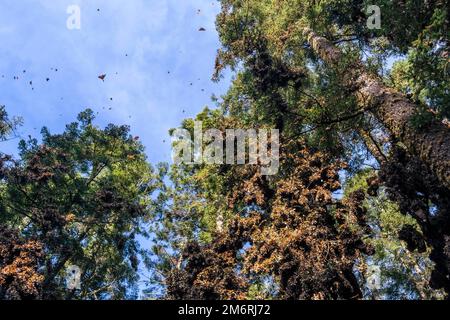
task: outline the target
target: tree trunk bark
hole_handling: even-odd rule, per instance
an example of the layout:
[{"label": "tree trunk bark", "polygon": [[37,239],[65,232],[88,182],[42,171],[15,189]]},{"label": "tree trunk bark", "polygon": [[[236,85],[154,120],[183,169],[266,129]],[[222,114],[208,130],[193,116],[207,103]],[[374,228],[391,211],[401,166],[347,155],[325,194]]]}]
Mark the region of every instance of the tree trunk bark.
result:
[{"label": "tree trunk bark", "polygon": [[[361,108],[370,112],[382,123],[395,139],[404,144],[410,154],[418,157],[437,177],[444,187],[450,189],[450,129],[441,122],[433,122],[425,129],[416,128],[411,121],[417,109],[416,105],[411,102],[402,94],[388,87],[377,77],[366,70],[362,63],[358,63],[354,68],[347,68],[342,76],[344,85],[355,90],[358,103]],[[316,54],[329,65],[337,67],[342,63],[342,53],[339,48],[325,38],[318,35],[311,29],[305,28],[303,33],[309,43]]]},{"label": "tree trunk bark", "polygon": [[358,129],[358,133],[367,149],[377,161],[380,165],[384,164],[387,160],[386,156],[381,149],[381,148],[378,144],[373,138],[370,133],[362,129]]}]

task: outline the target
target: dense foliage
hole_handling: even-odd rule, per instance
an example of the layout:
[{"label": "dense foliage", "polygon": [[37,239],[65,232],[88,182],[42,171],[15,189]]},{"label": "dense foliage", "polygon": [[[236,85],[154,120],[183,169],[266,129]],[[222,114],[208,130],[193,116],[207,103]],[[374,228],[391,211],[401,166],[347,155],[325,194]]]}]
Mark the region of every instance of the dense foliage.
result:
[{"label": "dense foliage", "polygon": [[[367,8],[373,2],[364,0],[221,0],[222,9],[217,18],[217,27],[222,45],[217,54],[214,80],[219,81],[224,70],[230,68],[235,76],[227,93],[193,119],[185,119],[181,127],[193,133],[195,120],[202,121],[203,129],[280,129],[280,170],[273,176],[261,176],[260,165],[198,164],[159,165],[155,171],[147,162],[142,144],[130,135],[128,126],[110,125],[104,129],[95,127],[92,111],[86,110],[61,134],[52,134],[44,127],[42,142],[32,139],[20,143],[20,159],[2,154],[0,163],[0,299],[114,299],[137,298],[139,276],[145,276],[145,298],[193,299],[447,299],[450,292],[450,220],[449,33],[448,0],[418,1],[413,0],[377,1],[382,13],[381,29],[367,29]],[[81,290],[68,290],[64,280],[70,264],[82,269]],[[0,137],[5,140],[13,131],[19,120],[10,120],[2,107],[0,113]],[[370,271],[380,269],[378,288],[368,285]]]},{"label": "dense foliage", "polygon": [[[135,287],[138,278],[136,273],[139,263],[139,256],[143,253],[137,240],[138,235],[147,234],[141,227],[142,222],[148,215],[148,195],[154,189],[154,173],[145,160],[142,146],[138,140],[129,135],[129,127],[110,125],[102,131],[93,125],[93,114],[91,110],[87,110],[79,115],[78,122],[71,123],[63,134],[52,135],[44,127],[42,143],[34,139],[20,142],[20,161],[7,156],[1,158],[1,223],[2,227],[0,271],[1,298],[124,298],[136,296]],[[66,268],[73,264],[82,269],[81,290],[66,290]]]}]

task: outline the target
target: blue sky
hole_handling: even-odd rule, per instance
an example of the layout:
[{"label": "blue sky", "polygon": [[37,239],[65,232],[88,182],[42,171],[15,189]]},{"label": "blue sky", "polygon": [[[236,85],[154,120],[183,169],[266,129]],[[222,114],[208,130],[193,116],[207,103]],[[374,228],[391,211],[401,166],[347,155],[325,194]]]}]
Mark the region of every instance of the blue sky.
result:
[{"label": "blue sky", "polygon": [[[73,121],[80,111],[88,107],[99,113],[96,122],[100,127],[110,123],[131,125],[133,135],[141,136],[151,163],[170,160],[170,147],[168,129],[179,126],[182,119],[193,116],[207,105],[212,107],[211,94],[219,96],[225,92],[229,84],[229,79],[222,80],[219,84],[211,82],[216,51],[220,46],[214,23],[215,17],[221,6],[214,0],[7,0],[0,0],[0,105],[5,105],[9,115],[23,116],[25,123],[19,130],[22,137],[39,137],[40,128],[45,125],[54,133],[61,132],[66,124]],[[81,8],[81,30],[70,30],[66,27],[67,7],[76,4]],[[18,140],[12,140],[1,144],[1,152],[16,153]],[[104,82],[98,79],[99,74],[107,74]],[[198,31],[202,26],[206,32]]]}]

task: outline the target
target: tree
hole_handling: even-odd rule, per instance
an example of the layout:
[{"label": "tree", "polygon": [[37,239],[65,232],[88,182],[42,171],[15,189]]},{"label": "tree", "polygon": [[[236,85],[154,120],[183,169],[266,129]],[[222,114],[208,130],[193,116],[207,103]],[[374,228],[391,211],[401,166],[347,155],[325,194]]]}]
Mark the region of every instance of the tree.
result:
[{"label": "tree", "polygon": [[[79,299],[135,298],[140,264],[148,268],[146,295],[150,298],[185,299],[246,299],[250,298],[313,299],[435,299],[447,298],[450,291],[450,164],[448,42],[448,1],[379,0],[382,17],[380,29],[367,28],[369,0],[221,0],[222,10],[216,21],[222,46],[217,55],[214,79],[219,80],[224,69],[230,67],[234,73],[232,84],[215,109],[206,108],[193,119],[184,119],[182,127],[193,134],[194,120],[203,121],[203,129],[280,129],[281,161],[278,174],[263,176],[258,165],[212,165],[204,163],[174,165],[158,164],[156,171],[148,165],[139,138],[130,136],[129,127],[110,125],[103,130],[93,126],[93,111],[85,110],[61,135],[54,135],[44,128],[42,142],[32,139],[20,143],[20,159],[0,155],[0,299],[60,298]],[[4,139],[13,133],[18,121],[9,119],[4,109],[0,107],[0,138]],[[81,270],[81,290],[66,288],[66,273],[73,265]],[[379,267],[382,284],[377,288],[366,286],[369,267]],[[149,251],[140,247],[137,239],[142,236],[153,242]]]},{"label": "tree", "polygon": [[[257,285],[264,281],[274,284],[278,289],[272,293],[275,297],[289,299],[353,299],[361,297],[360,285],[352,272],[358,257],[371,253],[371,248],[366,246],[362,239],[368,230],[364,218],[364,210],[360,204],[365,198],[363,193],[355,193],[348,201],[342,202],[332,196],[340,187],[338,172],[343,164],[334,161],[325,154],[308,148],[308,142],[284,139],[284,149],[282,167],[279,174],[273,177],[260,176],[259,166],[205,165],[181,165],[172,169],[172,180],[175,191],[166,190],[159,228],[155,238],[155,253],[157,257],[152,266],[158,270],[156,279],[167,288],[166,296],[173,299],[241,299],[252,295]],[[236,127],[244,129],[247,125],[244,120],[225,115],[219,110],[206,110],[196,118],[203,121],[204,127],[225,128]],[[192,130],[193,121],[187,120],[184,124],[185,129]]]},{"label": "tree", "polygon": [[44,255],[42,244],[36,240],[26,240],[18,234],[16,230],[10,230],[1,225],[0,230],[0,298],[5,299],[27,299],[40,296],[40,286],[44,279],[43,275],[38,273],[38,269]]},{"label": "tree", "polygon": [[380,288],[363,285],[362,288],[364,297],[374,299],[398,299],[402,300],[409,299],[441,299],[445,297],[445,290],[435,290],[430,283],[435,264],[428,258],[433,248],[427,245],[422,234],[421,228],[417,220],[410,216],[402,213],[397,202],[390,201],[385,188],[377,186],[377,173],[372,169],[365,169],[347,180],[344,188],[346,197],[357,190],[364,190],[367,195],[363,205],[367,211],[367,221],[371,228],[373,236],[368,239],[368,243],[374,248],[374,254],[366,259],[360,267],[361,276],[368,274],[372,267],[378,267],[380,271],[378,275]]},{"label": "tree", "polygon": [[[0,281],[2,298],[82,299],[125,298],[134,296],[138,277],[139,255],[145,255],[137,240],[137,236],[147,236],[142,224],[148,215],[147,211],[156,176],[151,167],[147,164],[141,143],[130,135],[128,127],[111,125],[102,130],[93,125],[93,112],[88,109],[78,115],[78,121],[68,125],[64,133],[53,135],[44,127],[41,145],[34,139],[20,142],[20,160],[3,159],[1,169],[1,212],[0,221],[2,228],[14,236],[1,238]],[[66,270],[72,264],[81,270],[81,290],[69,290],[66,286]]]},{"label": "tree", "polygon": [[[369,260],[370,244],[380,245],[380,242],[367,240],[371,233],[366,224],[368,199],[382,186],[388,198],[400,206],[398,211],[376,207],[378,214],[372,225],[385,223],[387,213],[401,221],[399,211],[416,219],[383,243],[387,252],[404,240],[411,252],[394,256],[392,264],[398,266],[426,259],[413,253],[419,248],[422,255],[429,254],[435,265],[427,261],[427,272],[420,281],[431,277],[431,283],[411,292],[411,296],[440,288],[448,289],[447,239],[450,137],[446,123],[448,87],[446,48],[448,41],[448,22],[445,2],[380,1],[384,25],[379,31],[366,28],[366,1],[320,1],[288,0],[282,1],[222,0],[222,11],[216,19],[222,46],[217,56],[215,79],[219,79],[223,69],[230,66],[236,74],[231,88],[219,103],[219,110],[200,114],[197,119],[205,121],[213,128],[279,128],[286,161],[280,174],[269,179],[258,176],[250,169],[196,165],[173,168],[176,193],[181,193],[184,202],[168,201],[165,213],[171,222],[164,233],[164,258],[157,265],[165,267],[160,279],[169,278],[172,270],[179,275],[185,289],[181,290],[171,280],[169,293],[199,294],[232,274],[212,278],[210,262],[220,265],[220,260],[205,260],[205,256],[216,257],[216,242],[229,238],[228,231],[238,225],[245,229],[233,241],[244,241],[244,247],[232,254],[231,267],[246,271],[247,286],[233,287],[239,293],[246,287],[250,296],[263,282],[277,288],[272,296],[288,298],[361,298],[361,279],[355,275],[356,260]],[[326,170],[353,175],[368,166],[382,170],[365,194],[360,190],[342,199],[332,195],[340,190],[337,178],[330,178],[330,184],[312,183],[303,177],[303,172]],[[298,194],[307,199],[320,191],[330,202],[317,200],[308,206],[304,202],[296,204]],[[387,60],[396,54],[405,58],[390,72],[386,69]],[[336,255],[323,256],[316,246],[329,247]],[[321,157],[321,167],[307,160],[302,163],[296,156],[306,159]],[[216,221],[225,220],[225,231],[216,228]],[[398,65],[408,63],[407,72],[401,73]],[[401,288],[405,282],[397,281],[392,287]],[[408,22],[408,28],[399,27],[399,22]],[[191,130],[191,119],[183,124]],[[224,207],[221,199],[227,199],[228,208]],[[308,269],[311,260],[318,265]],[[348,162],[344,169],[337,164]],[[398,293],[390,290],[390,298]],[[299,138],[302,143],[292,146]],[[427,245],[432,249],[421,252]],[[323,264],[331,268],[318,268]]]},{"label": "tree", "polygon": [[[399,149],[409,154],[401,164],[415,182],[411,184],[407,194],[413,200],[427,186],[425,207],[436,208],[437,216],[430,210],[425,211],[424,218],[432,224],[418,220],[428,242],[439,253],[430,255],[436,264],[435,286],[448,288],[449,270],[446,248],[448,244],[448,232],[436,226],[447,226],[448,216],[447,209],[449,182],[450,135],[446,116],[448,112],[448,40],[447,1],[383,1],[379,2],[383,15],[382,27],[379,31],[366,28],[366,1],[323,1],[319,3],[300,0],[272,1],[252,1],[224,0],[217,24],[222,43],[216,63],[216,79],[220,78],[220,71],[229,65],[242,76],[235,81],[242,83],[240,92],[253,100],[249,112],[258,111],[260,120],[273,125],[288,127],[285,133],[294,136],[307,136],[323,149],[340,157],[349,158],[350,169],[357,171],[361,163],[361,145],[369,151],[382,167],[389,167],[388,163],[397,164]],[[386,60],[401,55],[409,65],[404,74],[396,67],[391,75],[386,76]],[[411,20],[416,21],[405,28],[399,27],[399,21],[404,23]],[[418,174],[418,167],[425,168],[427,178]],[[417,217],[414,208],[402,212]],[[435,183],[425,183],[430,176]],[[406,192],[405,188],[394,192]]]},{"label": "tree", "polygon": [[[347,72],[342,73],[344,85],[352,89],[357,98],[358,106],[363,110],[370,110],[391,134],[391,139],[396,140],[403,143],[411,154],[420,158],[437,177],[444,186],[450,189],[450,131],[448,126],[437,120],[430,122],[425,129],[419,129],[414,124],[413,120],[419,108],[411,102],[405,96],[383,84],[381,80],[368,73],[359,62],[346,67]],[[306,28],[303,32],[314,51],[326,62],[334,66],[342,63],[342,52],[325,38],[319,36],[310,29]]]},{"label": "tree", "polygon": [[14,134],[18,126],[20,126],[23,120],[19,117],[15,117],[11,118],[9,117],[7,112],[6,111],[5,106],[0,106],[0,141],[4,141],[4,140],[8,139],[9,135]]}]

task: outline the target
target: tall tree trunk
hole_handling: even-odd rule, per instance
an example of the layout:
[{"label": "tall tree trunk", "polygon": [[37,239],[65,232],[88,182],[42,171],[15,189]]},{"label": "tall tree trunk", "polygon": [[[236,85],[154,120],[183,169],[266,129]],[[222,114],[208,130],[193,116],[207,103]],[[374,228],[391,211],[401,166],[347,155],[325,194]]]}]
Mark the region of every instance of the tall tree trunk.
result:
[{"label": "tall tree trunk", "polygon": [[[344,84],[355,91],[359,106],[371,113],[382,123],[395,139],[403,143],[410,154],[419,157],[446,188],[450,189],[450,129],[441,122],[433,122],[424,130],[416,128],[411,121],[418,107],[410,101],[402,94],[388,87],[377,77],[368,72],[361,62],[352,68],[347,68],[342,76]],[[342,54],[341,50],[325,38],[318,35],[309,28],[305,28],[303,33],[315,53],[328,64],[333,67],[339,67],[342,63]]]},{"label": "tall tree trunk", "polygon": [[384,164],[387,160],[387,158],[377,141],[371,136],[371,133],[363,129],[359,129],[357,132],[360,137],[363,141],[363,142],[367,149],[377,161],[380,165]]}]

